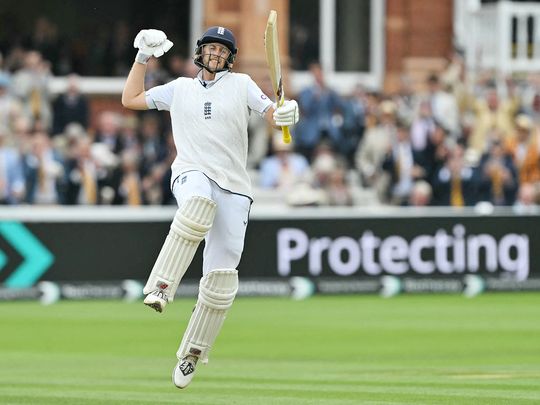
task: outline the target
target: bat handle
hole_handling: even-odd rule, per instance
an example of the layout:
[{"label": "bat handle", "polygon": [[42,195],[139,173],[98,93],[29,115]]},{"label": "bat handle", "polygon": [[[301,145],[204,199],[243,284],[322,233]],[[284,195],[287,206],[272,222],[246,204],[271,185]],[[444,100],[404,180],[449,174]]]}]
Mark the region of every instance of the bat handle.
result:
[{"label": "bat handle", "polygon": [[[290,133],[289,128],[288,126],[284,126],[280,127],[282,128],[283,141],[285,144],[289,144],[291,141],[291,137]],[[281,97],[280,97],[278,102],[278,106],[282,106],[283,105],[285,100],[284,95],[282,91],[280,91],[281,93]]]},{"label": "bat handle", "polygon": [[288,126],[284,126],[282,127],[283,141],[284,143],[289,144],[291,141],[291,137],[290,133],[289,128]]}]

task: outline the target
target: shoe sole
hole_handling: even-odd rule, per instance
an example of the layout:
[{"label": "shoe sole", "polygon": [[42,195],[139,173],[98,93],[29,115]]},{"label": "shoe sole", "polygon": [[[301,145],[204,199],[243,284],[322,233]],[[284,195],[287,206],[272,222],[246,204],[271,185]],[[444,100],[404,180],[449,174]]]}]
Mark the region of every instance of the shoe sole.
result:
[{"label": "shoe sole", "polygon": [[159,302],[154,302],[152,303],[145,303],[146,306],[148,306],[153,309],[157,312],[161,313],[162,311],[163,313],[163,308]]}]

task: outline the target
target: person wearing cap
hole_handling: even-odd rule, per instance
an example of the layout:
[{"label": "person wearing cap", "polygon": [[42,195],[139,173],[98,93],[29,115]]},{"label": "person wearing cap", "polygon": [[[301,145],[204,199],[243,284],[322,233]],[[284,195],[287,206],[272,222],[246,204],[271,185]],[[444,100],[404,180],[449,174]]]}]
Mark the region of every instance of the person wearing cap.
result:
[{"label": "person wearing cap", "polygon": [[139,31],[133,46],[138,49],[133,66],[127,78],[122,96],[122,104],[129,109],[140,110],[156,109],[170,111],[172,130],[177,155],[172,165],[171,188],[179,208],[143,291],[146,296],[143,302],[160,313],[172,302],[179,284],[194,256],[200,242],[204,239],[203,266],[198,299],[177,353],[178,362],[173,371],[173,383],[179,388],[186,388],[191,381],[198,363],[206,363],[211,349],[238,291],[238,276],[236,268],[240,261],[252,199],[250,179],[246,167],[248,143],[247,130],[249,117],[252,112],[261,115],[274,127],[291,126],[299,122],[298,106],[295,100],[288,100],[278,108],[248,75],[231,71],[239,51],[234,34],[226,27],[211,27],[198,39],[193,59],[200,70],[195,78],[183,77],[145,91],[144,84],[146,65],[151,57],[160,57],[174,45],[162,31],[152,29]]},{"label": "person wearing cap", "polygon": [[518,114],[515,119],[515,132],[512,136],[505,138],[505,150],[512,156],[514,163],[518,170],[519,180],[520,184],[527,183],[535,183],[540,181],[540,158],[538,134],[530,117],[524,114]]}]

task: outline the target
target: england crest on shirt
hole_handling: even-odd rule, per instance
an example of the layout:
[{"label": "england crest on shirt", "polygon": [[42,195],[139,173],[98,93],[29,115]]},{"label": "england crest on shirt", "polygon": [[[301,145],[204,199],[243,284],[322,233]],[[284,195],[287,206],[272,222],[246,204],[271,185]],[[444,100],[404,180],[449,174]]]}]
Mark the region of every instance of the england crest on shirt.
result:
[{"label": "england crest on shirt", "polygon": [[211,119],[211,102],[205,102],[204,105],[204,118],[207,119]]}]

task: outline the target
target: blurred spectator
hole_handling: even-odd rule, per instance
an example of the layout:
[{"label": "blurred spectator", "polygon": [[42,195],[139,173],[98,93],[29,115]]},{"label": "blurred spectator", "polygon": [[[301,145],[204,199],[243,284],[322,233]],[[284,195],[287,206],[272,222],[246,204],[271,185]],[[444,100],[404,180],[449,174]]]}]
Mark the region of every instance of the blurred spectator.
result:
[{"label": "blurred spectator", "polygon": [[426,174],[425,177],[430,184],[434,184],[434,180],[440,169],[444,166],[452,148],[454,147],[455,141],[451,138],[449,136],[448,132],[439,124],[435,122],[434,128],[428,139],[427,147],[420,155],[421,164]]},{"label": "blurred spectator", "polygon": [[293,146],[292,143],[287,144],[283,142],[281,132],[276,131],[273,136],[272,141],[272,148],[273,154],[267,157],[261,162],[259,180],[260,178],[260,186],[264,188],[276,188],[285,190],[289,190],[294,187],[297,183],[309,173],[309,163],[305,157],[292,151]]},{"label": "blurred spectator", "polygon": [[523,108],[523,112],[531,118],[534,122],[540,122],[540,90],[536,88],[533,95],[529,105]]},{"label": "blurred spectator", "polygon": [[346,180],[346,161],[334,151],[329,143],[323,142],[316,148],[312,165],[312,172],[313,178],[311,186],[319,192],[314,195],[318,195],[318,205],[347,206],[353,204],[352,193]]},{"label": "blurred spectator", "polygon": [[[0,131],[5,136],[13,130],[15,120],[21,112],[22,107],[20,103],[10,92],[10,78],[8,74],[0,71]],[[8,143],[13,147],[13,142],[9,138]]]},{"label": "blurred spectator", "polygon": [[10,136],[8,141],[9,145],[16,147],[22,155],[30,151],[31,127],[30,120],[26,116],[22,115],[18,115],[15,120],[13,125],[13,129]]},{"label": "blurred spectator", "polygon": [[50,140],[47,133],[37,132],[33,134],[31,141],[31,151],[24,156],[24,166],[26,181],[26,195],[25,202],[32,204],[37,204],[44,205],[57,204],[61,202],[59,181],[63,175],[62,157],[52,148]]},{"label": "blurred spectator", "polygon": [[[156,205],[162,204],[166,198],[164,188],[164,178],[168,169],[164,164],[157,164],[150,167],[149,171],[143,179],[142,182],[142,186],[143,200],[145,204]],[[170,173],[169,178],[170,180]]]},{"label": "blurred spectator", "polygon": [[19,44],[15,44],[9,51],[6,55],[3,65],[4,72],[15,72],[23,68],[24,64],[24,60],[26,56],[26,50]]},{"label": "blurred spectator", "polygon": [[142,204],[142,181],[138,169],[138,162],[139,158],[137,154],[134,150],[126,150],[120,155],[121,163],[118,168],[116,168],[114,176],[116,178],[113,183],[115,186],[115,197],[112,204],[121,204],[133,206],[138,206]]},{"label": "blurred spectator", "polygon": [[419,164],[418,153],[415,152],[410,141],[409,126],[402,122],[397,124],[396,140],[391,146],[382,164],[382,169],[388,172],[390,176],[389,195],[391,203],[397,205],[405,205],[412,190],[414,182],[426,176],[424,170]]},{"label": "blurred spectator", "polygon": [[155,165],[163,162],[167,154],[167,148],[161,132],[159,117],[154,113],[145,113],[142,119],[140,131],[141,161],[140,170],[143,177],[150,173]]},{"label": "blurred spectator", "polygon": [[119,165],[123,151],[121,154],[115,154],[105,145],[101,143],[92,143],[90,150],[91,156],[96,165],[97,170],[96,175],[98,187],[98,204],[115,204],[116,193],[114,179],[115,168]]},{"label": "blurred spectator", "polygon": [[162,198],[160,203],[164,205],[177,205],[176,200],[172,192],[171,187],[171,181],[172,173],[171,166],[177,154],[171,129],[169,129],[166,134],[165,138],[166,154],[165,158],[161,164],[161,178]]},{"label": "blurred spectator", "polygon": [[435,205],[451,206],[455,207],[470,206],[474,206],[478,201],[478,180],[474,169],[466,165],[464,159],[464,147],[457,143],[450,153],[444,165],[438,172],[435,177],[433,187]]},{"label": "blurred spectator", "polygon": [[389,179],[388,175],[381,171],[382,163],[387,153],[395,139],[396,127],[396,111],[395,104],[389,100],[385,100],[380,103],[378,112],[379,120],[377,124],[368,127],[355,155],[356,166],[360,173],[364,187],[373,187],[377,192],[380,199],[384,200],[388,186]]},{"label": "blurred spectator", "polygon": [[176,155],[176,151],[171,133],[169,129],[165,137],[162,136],[159,118],[155,113],[148,113],[143,116],[141,126],[140,139],[141,157],[139,169],[142,179],[143,204],[161,204],[168,203],[174,200],[170,188],[170,179],[171,175],[170,166]]},{"label": "blurred spectator", "polygon": [[459,113],[463,114],[470,108],[473,103],[471,93],[467,87],[467,84],[465,62],[462,54],[459,50],[455,50],[450,56],[447,65],[441,74],[440,79],[443,84],[453,95],[457,104]]},{"label": "blurred spectator", "polygon": [[328,203],[327,196],[325,191],[321,189],[313,187],[308,181],[303,181],[298,184],[295,187],[291,192],[286,194],[286,201],[288,205],[295,207],[306,207],[311,206],[311,207],[324,205]]},{"label": "blurred spectator", "polygon": [[132,150],[140,154],[140,142],[138,136],[139,124],[140,126],[139,120],[136,115],[132,114],[128,114],[123,116],[121,120],[122,122],[120,131],[121,139],[121,143],[125,150]]},{"label": "blurred spectator", "polygon": [[351,190],[348,185],[346,179],[346,168],[344,164],[339,164],[339,162],[331,172],[330,172],[327,183],[324,189],[327,195],[327,204],[331,206],[353,206],[353,199]]},{"label": "blurred spectator", "polygon": [[98,118],[97,130],[95,136],[95,142],[104,143],[109,149],[109,150],[115,154],[119,155],[124,148],[123,140],[120,133],[120,125],[121,117],[117,113],[110,111],[102,111]]},{"label": "blurred spectator", "polygon": [[516,130],[514,134],[506,139],[505,148],[512,157],[514,164],[517,168],[519,175],[519,179],[520,183],[532,183],[540,181],[540,158],[538,134],[530,118],[526,115],[520,114],[515,119]]},{"label": "blurred spectator", "polygon": [[414,118],[417,107],[418,101],[418,95],[414,91],[410,77],[406,75],[401,75],[399,83],[399,88],[393,99],[397,109],[397,115],[398,119],[406,123],[411,124]]},{"label": "blurred spectator", "polygon": [[332,172],[335,170],[338,164],[338,157],[332,147],[328,142],[321,142],[314,151],[314,158],[311,166],[314,179],[314,186],[323,189],[327,186],[330,180]]},{"label": "blurred spectator", "polygon": [[270,152],[270,146],[272,135],[275,130],[265,119],[256,114],[251,114],[248,123],[248,148],[247,167],[250,169],[258,169],[262,161]]},{"label": "blurred spectator", "polygon": [[321,66],[317,63],[311,63],[310,69],[314,82],[312,85],[302,90],[298,96],[298,102],[301,112],[301,119],[294,129],[295,145],[295,150],[311,160],[313,152],[319,142],[324,138],[328,138],[335,149],[339,149],[342,138],[341,128],[343,113],[343,104],[341,99],[335,91],[328,87],[324,79]]},{"label": "blurred spectator", "polygon": [[431,204],[432,194],[432,188],[430,184],[424,180],[420,180],[415,182],[412,187],[408,202],[408,206],[421,207],[428,206]]},{"label": "blurred spectator", "polygon": [[20,155],[16,149],[5,145],[5,133],[0,130],[0,204],[17,204],[23,200],[25,192],[25,179]]},{"label": "blurred spectator", "polygon": [[430,134],[435,130],[435,120],[432,113],[430,104],[426,99],[420,102],[418,109],[418,112],[413,118],[411,122],[411,143],[414,150],[419,153],[424,153],[428,146]]},{"label": "blurred spectator", "polygon": [[427,81],[428,90],[427,99],[430,105],[433,116],[437,121],[455,137],[459,137],[459,115],[458,106],[455,97],[447,89],[443,87],[437,75],[430,75]]},{"label": "blurred spectator", "polygon": [[[364,103],[365,109],[365,118],[366,120],[370,117],[374,117],[379,115],[381,102],[386,98],[381,93],[374,91],[365,93]],[[366,125],[366,127],[370,126],[366,121]]]},{"label": "blurred spectator", "polygon": [[519,214],[525,214],[529,213],[538,214],[538,210],[539,206],[538,203],[539,195],[537,187],[531,183],[522,183],[519,188],[517,200],[513,207],[514,211]]},{"label": "blurred spectator", "polygon": [[514,125],[513,121],[518,108],[518,102],[512,99],[508,100],[500,101],[496,88],[493,86],[487,88],[484,96],[479,98],[475,103],[474,111],[475,115],[474,123],[468,143],[469,147],[477,151],[480,155],[485,152],[489,144],[489,134],[494,128],[502,135],[503,139],[509,136],[513,133]]},{"label": "blurred spectator", "polygon": [[[65,165],[66,185],[64,203],[71,205],[75,204],[90,205],[95,205],[103,202],[104,193],[102,191],[106,184],[108,175],[107,164],[112,164],[112,161],[106,161],[111,158],[105,154],[110,153],[107,148],[95,148],[93,152],[91,139],[87,137],[79,137],[71,146],[70,153]],[[107,200],[114,198],[114,195],[105,195]]]},{"label": "blurred spectator", "polygon": [[[20,99],[23,104],[23,111],[31,121],[33,128],[46,130],[50,129],[52,121],[52,115],[49,97],[48,85],[50,77],[50,65],[48,61],[43,60],[40,53],[36,51],[28,51],[25,56],[23,68],[14,73],[12,88],[15,95]],[[38,123],[42,127],[38,128]]]},{"label": "blurred spectator", "polygon": [[365,128],[365,121],[367,106],[367,96],[362,86],[361,85],[357,85],[352,95],[343,101],[343,114],[342,139],[339,144],[337,151],[346,158],[349,165],[354,165],[354,155],[363,136]]},{"label": "blurred spectator", "polygon": [[61,155],[63,161],[68,157],[74,143],[80,138],[87,137],[88,135],[85,129],[82,125],[78,123],[73,122],[66,125],[64,132],[55,136],[52,140],[53,147],[57,153]]},{"label": "blurred spectator", "polygon": [[488,153],[483,156],[479,168],[483,182],[483,200],[488,201],[495,205],[510,206],[514,204],[518,187],[518,180],[517,171],[511,156],[505,152],[502,142],[498,141],[492,143]]},{"label": "blurred spectator", "polygon": [[53,110],[54,114],[53,119],[53,125],[52,134],[55,135],[63,132],[67,124],[74,122],[81,124],[84,128],[88,127],[88,114],[89,116],[88,101],[86,96],[82,95],[80,91],[79,77],[74,74],[68,75],[67,85],[67,89],[65,93],[58,96],[53,105]]}]

